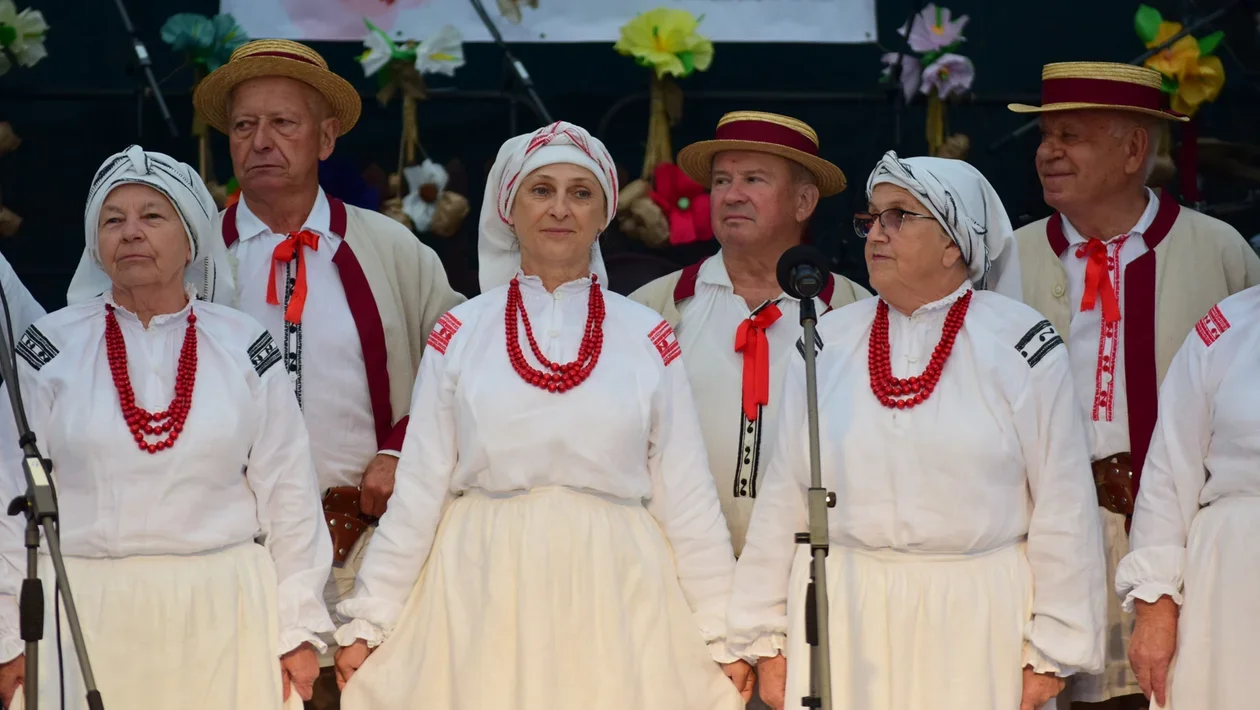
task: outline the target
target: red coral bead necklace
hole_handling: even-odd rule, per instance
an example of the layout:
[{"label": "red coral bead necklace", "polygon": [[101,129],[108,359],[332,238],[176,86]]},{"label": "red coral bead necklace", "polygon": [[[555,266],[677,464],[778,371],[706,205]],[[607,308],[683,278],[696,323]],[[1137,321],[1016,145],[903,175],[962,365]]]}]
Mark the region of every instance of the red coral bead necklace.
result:
[{"label": "red coral bead necklace", "polygon": [[[597,277],[592,274],[586,326],[577,357],[574,361],[564,364],[553,362],[545,356],[535,340],[529,318],[524,306],[519,282],[517,278],[512,279],[509,286],[505,316],[505,330],[508,355],[514,369],[527,383],[554,393],[562,393],[577,387],[589,377],[601,354],[603,342],[603,332],[602,327],[605,316],[605,304]],[[540,370],[533,367],[526,358],[520,344],[518,322],[522,324],[530,347],[535,357],[546,370]]]},{"label": "red coral bead necklace", "polygon": [[[178,365],[174,397],[166,410],[152,413],[136,405],[134,391],[130,380],[125,342],[112,305],[106,303],[106,342],[109,365],[124,417],[133,438],[141,450],[153,454],[172,447],[183,430],[191,405],[197,370],[197,356],[196,315],[190,311]],[[150,442],[147,437],[164,436],[161,440]]]},{"label": "red coral bead necklace", "polygon": [[869,342],[868,366],[872,391],[883,406],[898,409],[909,409],[919,405],[930,397],[939,381],[965,317],[973,292],[969,290],[952,305],[946,317],[941,337],[924,372],[918,376],[903,378],[892,377],[890,354],[889,327],[889,306],[881,299],[878,304]]}]

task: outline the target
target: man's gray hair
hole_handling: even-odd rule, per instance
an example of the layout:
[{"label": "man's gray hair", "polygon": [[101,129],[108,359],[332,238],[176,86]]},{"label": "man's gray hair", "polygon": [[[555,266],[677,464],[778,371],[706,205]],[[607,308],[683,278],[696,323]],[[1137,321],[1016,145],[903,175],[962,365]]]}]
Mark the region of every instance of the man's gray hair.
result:
[{"label": "man's gray hair", "polygon": [[1142,114],[1130,113],[1117,113],[1110,123],[1110,133],[1116,140],[1126,140],[1131,130],[1136,128],[1145,131],[1148,139],[1147,153],[1144,157],[1142,176],[1144,185],[1155,171],[1159,153],[1160,131],[1160,119]]},{"label": "man's gray hair", "polygon": [[817,179],[813,172],[801,164],[793,160],[789,160],[792,180],[794,185],[817,185]]}]

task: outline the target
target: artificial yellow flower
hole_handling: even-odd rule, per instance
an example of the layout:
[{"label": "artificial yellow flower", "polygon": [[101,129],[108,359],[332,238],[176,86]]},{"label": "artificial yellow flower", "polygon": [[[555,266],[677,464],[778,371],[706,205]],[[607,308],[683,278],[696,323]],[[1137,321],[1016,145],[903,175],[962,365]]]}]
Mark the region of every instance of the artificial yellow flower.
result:
[{"label": "artificial yellow flower", "polygon": [[[1188,34],[1147,60],[1145,66],[1155,70],[1168,77],[1176,77],[1199,60],[1199,49],[1197,40]],[[1182,31],[1183,27],[1180,23],[1170,22],[1161,22],[1156,37],[1146,45],[1149,49],[1158,46]]]},{"label": "artificial yellow flower", "polygon": [[621,28],[621,36],[613,48],[622,54],[635,57],[641,65],[652,67],[660,78],[669,75],[685,77],[696,70],[705,71],[711,64],[714,52],[712,42],[696,32],[699,22],[695,16],[684,10],[658,8],[640,14]]},{"label": "artificial yellow flower", "polygon": [[1194,115],[1202,103],[1214,101],[1220,93],[1225,82],[1225,73],[1221,59],[1215,55],[1201,58],[1186,68],[1177,78],[1179,83],[1177,92],[1171,97],[1171,109],[1186,115]]}]

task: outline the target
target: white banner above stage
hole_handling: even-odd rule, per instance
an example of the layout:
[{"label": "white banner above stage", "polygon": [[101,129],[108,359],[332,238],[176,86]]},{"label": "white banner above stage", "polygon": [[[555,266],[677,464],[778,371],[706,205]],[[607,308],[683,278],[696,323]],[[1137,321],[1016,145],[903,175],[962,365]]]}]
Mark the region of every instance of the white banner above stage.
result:
[{"label": "white banner above stage", "polygon": [[[615,42],[621,26],[640,12],[663,6],[688,10],[698,17],[704,15],[699,31],[715,42],[777,42],[862,43],[876,40],[875,0],[539,0],[536,10],[521,2],[521,24],[514,24],[499,13],[499,2],[509,3],[513,0],[481,0],[506,42]],[[221,0],[221,12],[232,14],[250,37],[305,40],[360,41],[366,35],[364,17],[393,36],[421,40],[449,23],[460,30],[466,42],[488,42],[492,38],[469,0]]]}]

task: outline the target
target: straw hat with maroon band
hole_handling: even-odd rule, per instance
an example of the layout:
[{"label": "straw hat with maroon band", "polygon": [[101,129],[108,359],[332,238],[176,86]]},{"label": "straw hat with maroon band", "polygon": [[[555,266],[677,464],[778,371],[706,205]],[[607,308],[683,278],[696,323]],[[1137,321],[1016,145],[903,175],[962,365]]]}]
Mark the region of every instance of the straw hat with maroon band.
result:
[{"label": "straw hat with maroon band", "polygon": [[207,123],[223,133],[229,133],[228,99],[232,90],[241,83],[250,79],[269,76],[289,77],[310,85],[321,93],[329,103],[333,113],[340,121],[340,134],[344,135],[354,126],[360,115],[362,104],[359,94],[348,81],[330,71],[326,62],[317,52],[302,44],[287,40],[262,39],[246,43],[233,52],[228,62],[206,76],[199,84],[194,95],[194,106]]},{"label": "straw hat with maroon band", "polygon": [[1049,63],[1042,70],[1042,106],[1011,104],[1007,108],[1018,113],[1038,113],[1092,109],[1103,109],[1135,112],[1173,121],[1188,121],[1189,118],[1165,108],[1165,96],[1162,90],[1162,75],[1155,70],[1127,64],[1092,62]]},{"label": "straw hat with maroon band", "polygon": [[817,181],[821,196],[830,196],[843,191],[846,186],[845,176],[837,166],[819,156],[819,143],[816,132],[804,122],[782,115],[751,111],[739,111],[726,114],[719,121],[714,140],[698,142],[682,149],[677,156],[677,163],[687,175],[702,185],[710,186],[713,157],[721,151],[750,151],[774,154],[795,162],[809,170]]}]

